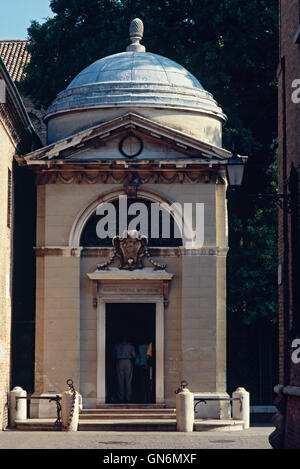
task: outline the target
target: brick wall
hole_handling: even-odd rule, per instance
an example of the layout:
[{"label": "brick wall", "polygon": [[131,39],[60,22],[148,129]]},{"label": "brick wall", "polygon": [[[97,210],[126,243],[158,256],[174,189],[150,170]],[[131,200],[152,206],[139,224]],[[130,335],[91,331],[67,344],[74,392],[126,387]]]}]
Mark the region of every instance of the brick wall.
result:
[{"label": "brick wall", "polygon": [[[16,164],[13,158],[17,151],[28,152],[33,142],[39,144],[37,136],[27,130],[30,126],[29,120],[23,111],[21,102],[2,62],[0,60],[0,78],[4,80],[6,86],[5,103],[0,103],[0,431],[7,427],[8,419],[8,392],[11,386],[12,354],[12,343],[13,277],[15,264],[13,260],[14,233],[16,229],[14,222],[15,209],[14,186]],[[23,250],[28,230],[28,226],[22,225],[18,231],[22,235],[21,256],[17,259],[20,266],[24,261]],[[23,199],[27,201],[27,196],[24,190]],[[18,285],[23,285],[21,280]]]},{"label": "brick wall", "polygon": [[300,397],[293,396],[289,396],[288,401],[286,419],[287,423],[285,433],[285,449],[300,449]]},{"label": "brick wall", "polygon": [[12,162],[15,149],[7,133],[7,129],[4,122],[0,119],[0,205],[1,209],[0,214],[0,431],[7,426],[8,409],[7,406],[7,394],[10,384],[10,360],[11,338],[11,265],[12,245],[11,228],[7,227],[8,187],[8,169],[12,170]]},{"label": "brick wall", "polygon": [[[289,176],[292,162],[299,172],[300,158],[300,104],[293,103],[292,94],[295,90],[292,86],[293,81],[300,78],[300,45],[294,41],[295,35],[300,23],[299,0],[281,0],[280,5],[280,50],[278,75],[279,87],[278,103],[279,113],[278,140],[279,146],[278,175],[279,179],[279,192],[284,193],[284,182]],[[286,216],[280,208],[279,213],[279,262],[283,267],[283,279],[279,287],[279,374],[280,384],[300,386],[300,364],[296,365],[291,364],[290,331],[293,325],[293,292],[292,288],[293,274],[291,261],[292,257],[291,244],[291,215]],[[287,396],[287,405],[285,447],[300,448],[300,397]],[[286,235],[284,225],[287,230]]]}]

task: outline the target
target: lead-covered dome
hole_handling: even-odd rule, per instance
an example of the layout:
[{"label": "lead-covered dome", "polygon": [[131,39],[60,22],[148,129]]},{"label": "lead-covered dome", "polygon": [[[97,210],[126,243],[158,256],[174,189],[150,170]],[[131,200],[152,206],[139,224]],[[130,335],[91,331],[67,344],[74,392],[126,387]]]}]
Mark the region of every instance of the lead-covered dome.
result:
[{"label": "lead-covered dome", "polygon": [[86,68],[76,76],[70,84],[67,89],[71,89],[89,85],[108,82],[113,83],[117,82],[152,83],[174,86],[204,89],[199,82],[194,76],[179,64],[171,60],[157,54],[140,52],[124,52],[105,57],[98,60]]},{"label": "lead-covered dome", "polygon": [[128,51],[105,57],[96,61],[78,74],[64,91],[59,94],[54,102],[47,111],[47,115],[77,108],[105,107],[119,105],[174,107],[179,108],[192,108],[196,110],[205,110],[217,113],[222,112],[213,99],[211,94],[206,91],[195,77],[183,67],[177,63],[165,57],[153,53]]},{"label": "lead-covered dome", "polygon": [[[130,27],[130,37],[132,44],[128,46],[126,52],[119,53],[97,60],[79,73],[72,81],[66,89],[59,94],[47,111],[45,118],[49,122],[67,113],[75,113],[85,111],[95,112],[98,108],[102,110],[102,117],[105,122],[104,111],[110,117],[110,109],[120,109],[129,108],[142,113],[150,109],[173,110],[186,112],[190,111],[210,116],[222,122],[225,118],[221,108],[217,104],[210,93],[206,91],[196,78],[192,74],[179,64],[165,57],[145,51],[145,47],[140,44],[143,32],[143,25],[140,19],[134,19]],[[53,136],[50,135],[50,141],[62,135],[55,130]],[[87,123],[93,124],[94,119],[87,119]],[[69,121],[74,120],[75,116],[70,116]],[[73,128],[73,123],[69,129]]]}]

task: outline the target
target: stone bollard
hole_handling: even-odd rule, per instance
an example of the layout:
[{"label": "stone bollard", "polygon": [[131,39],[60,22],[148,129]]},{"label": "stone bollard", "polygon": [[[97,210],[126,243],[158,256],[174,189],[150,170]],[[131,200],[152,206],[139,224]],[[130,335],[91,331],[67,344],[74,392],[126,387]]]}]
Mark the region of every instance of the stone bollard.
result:
[{"label": "stone bollard", "polygon": [[61,395],[61,404],[62,426],[62,430],[65,431],[73,432],[77,431],[78,427],[79,417],[79,393],[75,391],[72,380],[68,380],[67,383],[70,389],[65,390]]},{"label": "stone bollard", "polygon": [[185,381],[181,381],[181,386],[176,392],[176,415],[177,431],[182,432],[193,432],[194,418],[194,397],[193,393],[191,393],[187,387],[188,383]]},{"label": "stone bollard", "polygon": [[10,418],[9,416],[10,427],[14,427],[16,425],[15,422],[17,420],[27,420],[27,399],[17,399],[17,397],[27,397],[27,392],[20,387],[16,385],[11,392],[10,390],[9,403],[9,411]]},{"label": "stone bollard", "polygon": [[244,421],[244,429],[249,428],[250,424],[250,394],[243,387],[239,387],[232,393],[232,398],[238,398],[242,400],[232,400],[232,418],[242,420]]}]

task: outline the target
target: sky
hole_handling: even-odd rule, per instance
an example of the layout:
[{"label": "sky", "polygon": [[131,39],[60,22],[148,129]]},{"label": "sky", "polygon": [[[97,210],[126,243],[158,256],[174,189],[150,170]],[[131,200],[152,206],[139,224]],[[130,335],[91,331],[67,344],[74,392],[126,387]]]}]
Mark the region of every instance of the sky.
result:
[{"label": "sky", "polygon": [[49,5],[51,0],[0,0],[1,13],[0,18],[0,39],[27,39],[27,29],[30,25],[31,20],[36,20],[42,24],[47,16],[53,16],[53,13]]}]

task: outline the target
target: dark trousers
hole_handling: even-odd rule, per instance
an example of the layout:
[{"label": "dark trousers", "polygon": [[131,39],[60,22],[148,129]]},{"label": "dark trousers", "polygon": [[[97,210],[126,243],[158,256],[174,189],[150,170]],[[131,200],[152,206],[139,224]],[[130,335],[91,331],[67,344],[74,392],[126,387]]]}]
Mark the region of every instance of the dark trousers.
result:
[{"label": "dark trousers", "polygon": [[132,394],[132,388],[133,366],[132,361],[128,359],[118,359],[116,366],[118,386],[118,397],[121,402],[130,402]]},{"label": "dark trousers", "polygon": [[140,388],[141,396],[141,400],[144,402],[148,402],[149,398],[150,386],[149,373],[149,369],[144,366],[139,366],[138,369],[139,384]]}]

